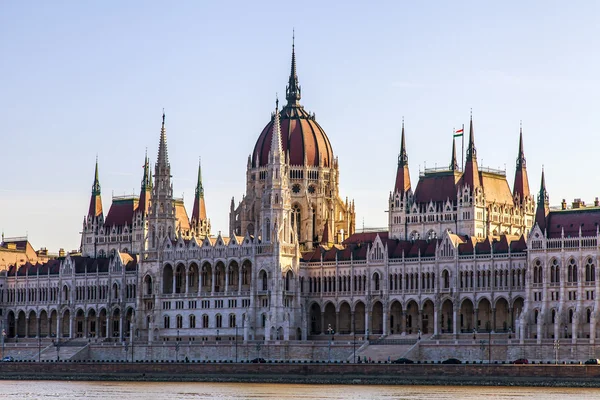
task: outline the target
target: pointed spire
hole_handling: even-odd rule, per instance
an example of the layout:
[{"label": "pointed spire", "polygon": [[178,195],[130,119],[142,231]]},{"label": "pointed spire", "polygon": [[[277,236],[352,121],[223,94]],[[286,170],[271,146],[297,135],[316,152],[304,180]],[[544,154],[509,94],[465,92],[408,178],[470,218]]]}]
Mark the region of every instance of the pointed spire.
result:
[{"label": "pointed spire", "polygon": [[395,193],[397,192],[403,194],[407,192],[411,189],[410,177],[409,172],[408,162],[408,158],[406,150],[405,140],[404,119],[402,120],[401,147],[400,152],[398,158],[398,164],[394,192]]},{"label": "pointed spire", "polygon": [[280,117],[278,104],[279,104],[277,96],[276,99],[276,107],[275,112],[273,117],[274,121],[273,125],[271,138],[270,157],[273,162],[284,162],[283,155],[282,141],[281,134]]},{"label": "pointed spire", "polygon": [[149,161],[147,153],[147,149],[146,148],[144,167],[143,165],[144,170],[141,188],[142,191],[150,190],[152,186],[151,176],[150,169]]},{"label": "pointed spire", "polygon": [[528,197],[531,195],[530,192],[527,173],[526,168],[526,163],[523,146],[523,141],[522,122],[520,125],[519,147],[518,156],[516,162],[516,166],[515,179],[513,189],[513,197],[519,196],[520,201],[524,201]]},{"label": "pointed spire", "polygon": [[546,228],[546,218],[549,213],[549,197],[546,189],[544,168],[542,167],[540,190],[538,195],[536,212],[535,221],[543,232]]},{"label": "pointed spire", "polygon": [[456,145],[455,140],[453,137],[452,151],[451,162],[449,166],[450,170],[455,171],[457,171],[459,168],[457,161],[456,150]]},{"label": "pointed spire", "polygon": [[288,101],[287,106],[295,106],[299,105],[299,101],[301,98],[301,89],[298,82],[298,78],[296,69],[295,46],[295,31],[293,31],[292,54],[291,66],[291,70],[289,79],[288,84],[286,88],[286,100]]},{"label": "pointed spire", "polygon": [[199,162],[198,170],[197,185],[195,191],[195,196],[198,197],[204,197],[204,191],[202,183],[201,163],[201,159],[200,157]]},{"label": "pointed spire", "polygon": [[519,147],[519,151],[517,159],[517,165],[516,163],[517,168],[525,168],[526,166],[526,161],[524,153],[523,144],[522,121],[521,120],[520,125],[520,130]]},{"label": "pointed spire", "polygon": [[191,220],[192,227],[194,227],[197,234],[204,235],[208,233],[206,230],[207,215],[205,202],[204,195],[204,191],[202,182],[201,163],[201,158],[199,162],[197,184],[195,191],[195,196]]},{"label": "pointed spire", "polygon": [[473,190],[480,185],[480,177],[477,162],[476,147],[475,149],[473,124],[472,111],[471,113],[470,124],[469,141],[464,169],[462,179],[462,184],[469,186]]},{"label": "pointed spire", "polygon": [[99,181],[98,162],[98,156],[96,156],[95,168],[95,172],[94,183],[92,189],[92,195],[100,195],[101,193],[101,189]]},{"label": "pointed spire", "polygon": [[404,119],[403,117],[402,119],[401,141],[401,147],[400,152],[398,158],[398,166],[408,166],[408,158],[406,150],[405,140]]},{"label": "pointed spire", "polygon": [[474,135],[473,122],[472,113],[471,111],[470,124],[469,141],[467,151],[467,161],[472,161],[477,159],[476,149],[474,141]]},{"label": "pointed spire", "polygon": [[95,170],[94,179],[88,212],[88,216],[95,217],[100,216],[103,212],[102,208],[101,193],[101,188],[99,180],[98,163],[98,157],[96,156]]},{"label": "pointed spire", "polygon": [[158,154],[157,163],[159,167],[164,167],[168,165],[168,160],[167,143],[166,139],[165,118],[165,113],[163,108],[161,131],[160,135],[159,148]]}]

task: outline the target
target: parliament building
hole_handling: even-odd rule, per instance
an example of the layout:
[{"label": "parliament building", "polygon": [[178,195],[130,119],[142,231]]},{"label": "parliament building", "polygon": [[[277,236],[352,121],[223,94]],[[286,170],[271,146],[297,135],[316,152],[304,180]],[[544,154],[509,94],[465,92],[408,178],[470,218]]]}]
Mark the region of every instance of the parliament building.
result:
[{"label": "parliament building", "polygon": [[[522,132],[515,136],[514,180],[510,186],[507,171],[479,167],[473,118],[469,123],[465,164],[459,165],[453,142],[446,168],[423,169],[415,186],[411,183],[403,123],[398,160],[389,160],[389,168],[397,168],[395,182],[389,182],[389,213],[388,230],[357,232],[355,203],[340,193],[340,165],[326,132],[301,103],[302,91],[297,77],[295,52],[292,48],[291,70],[283,106],[276,104],[247,161],[245,193],[239,202],[231,199],[228,236],[212,233],[200,166],[191,214],[174,194],[168,154],[166,120],[163,112],[154,172],[146,155],[139,196],[113,197],[107,213],[103,207],[97,160],[88,211],[83,220],[80,252],[10,263],[0,276],[2,324],[6,340],[22,338],[88,338],[151,343],[168,340],[211,341],[233,337],[240,341],[284,342],[317,340],[325,336],[454,338],[484,332],[527,340],[562,339],[596,341],[600,306],[598,273],[600,204],[587,205],[579,200],[551,210],[543,172],[538,192],[530,190]],[[17,249],[7,239],[0,250]]]}]

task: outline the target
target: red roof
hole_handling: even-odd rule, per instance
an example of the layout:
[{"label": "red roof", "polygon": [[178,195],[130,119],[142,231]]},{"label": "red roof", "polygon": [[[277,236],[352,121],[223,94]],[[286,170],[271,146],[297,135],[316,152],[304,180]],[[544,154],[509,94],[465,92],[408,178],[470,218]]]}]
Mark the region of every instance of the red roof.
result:
[{"label": "red roof", "polygon": [[[332,167],[333,155],[332,147],[328,138],[324,131],[314,118],[306,112],[302,106],[285,106],[280,113],[280,119],[283,150],[289,158],[291,165],[304,165],[305,156],[308,166],[318,166],[322,157],[324,167]],[[255,145],[252,157],[252,165],[256,167],[267,165],[273,127],[273,117],[262,131]]]},{"label": "red roof", "polygon": [[132,225],[135,210],[137,209],[138,203],[138,199],[134,197],[123,199],[114,199],[107,216],[105,220],[105,226],[109,227],[116,226],[122,226],[126,224],[130,226]]},{"label": "red roof", "polygon": [[595,236],[600,222],[600,208],[595,207],[555,211],[551,211],[548,216],[547,223],[547,234],[549,238],[560,238],[563,230],[565,237],[574,237],[579,236],[579,231],[580,227],[583,236]]},{"label": "red roof", "polygon": [[420,177],[419,181],[416,188],[414,198],[417,203],[444,202],[450,199],[451,202],[456,202],[457,190],[456,185],[460,178],[460,172],[446,171],[443,172],[428,173]]}]

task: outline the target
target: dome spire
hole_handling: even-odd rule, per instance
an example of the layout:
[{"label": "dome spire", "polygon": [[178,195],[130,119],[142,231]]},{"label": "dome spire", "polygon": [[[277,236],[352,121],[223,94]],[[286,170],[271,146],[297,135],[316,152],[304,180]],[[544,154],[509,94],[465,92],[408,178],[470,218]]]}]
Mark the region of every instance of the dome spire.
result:
[{"label": "dome spire", "polygon": [[286,99],[288,102],[288,106],[298,106],[301,98],[301,89],[298,82],[298,78],[296,69],[295,46],[295,30],[293,30],[292,53],[291,66],[291,70],[289,79],[288,84],[286,88]]},{"label": "dome spire", "polygon": [[459,170],[459,167],[457,162],[456,149],[456,145],[455,140],[453,137],[452,152],[452,156],[450,166],[450,170],[455,171]]}]

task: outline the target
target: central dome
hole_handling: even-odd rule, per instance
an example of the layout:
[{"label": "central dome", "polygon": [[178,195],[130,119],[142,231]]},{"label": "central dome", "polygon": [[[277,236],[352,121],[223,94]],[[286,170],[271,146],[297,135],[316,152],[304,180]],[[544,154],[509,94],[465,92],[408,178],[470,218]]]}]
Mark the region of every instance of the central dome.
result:
[{"label": "central dome", "polygon": [[[280,117],[282,144],[283,150],[288,158],[290,165],[304,165],[305,161],[308,166],[319,166],[322,159],[322,166],[331,168],[333,157],[333,151],[327,135],[315,119],[300,106],[292,106],[288,105],[281,110]],[[273,128],[273,117],[262,131],[255,145],[252,158],[252,166],[261,167],[268,164],[268,157],[271,145],[271,139]]]},{"label": "central dome", "polygon": [[[280,120],[283,152],[289,160],[290,165],[302,165],[315,166],[332,167],[333,153],[329,139],[319,124],[315,121],[314,114],[310,115],[299,103],[301,96],[301,89],[298,83],[294,46],[292,46],[292,57],[290,78],[286,90],[287,104],[280,113]],[[267,165],[271,142],[274,115],[271,120],[262,131],[256,143],[252,156],[252,164],[254,168]]]}]

